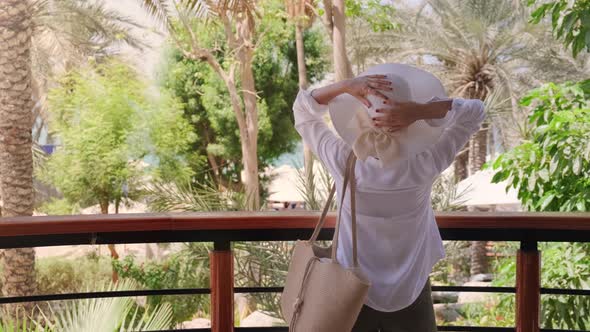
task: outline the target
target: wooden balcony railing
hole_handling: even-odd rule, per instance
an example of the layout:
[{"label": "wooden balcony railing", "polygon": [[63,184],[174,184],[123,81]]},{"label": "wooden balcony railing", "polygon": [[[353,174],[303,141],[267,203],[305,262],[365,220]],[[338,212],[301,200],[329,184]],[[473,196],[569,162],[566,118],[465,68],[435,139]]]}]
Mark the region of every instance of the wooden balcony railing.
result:
[{"label": "wooden balcony railing", "polygon": [[[211,294],[212,329],[189,330],[221,332],[240,331],[287,331],[287,327],[249,328],[234,328],[233,293],[280,292],[282,288],[234,288],[233,261],[231,243],[237,241],[286,241],[309,238],[318,216],[316,213],[258,213],[229,212],[221,213],[99,215],[54,216],[40,217],[0,218],[0,249],[43,246],[101,244],[180,242],[214,242],[214,249],[210,254],[211,289],[174,289],[39,295],[16,297],[0,297],[0,304],[24,302],[66,300],[86,298],[133,296]],[[438,213],[437,220],[442,237],[447,240],[517,241],[521,244],[517,256],[517,278],[515,287],[473,287],[433,286],[434,291],[446,291],[516,293],[516,327],[510,328],[440,326],[438,331],[515,331],[519,332],[558,331],[539,328],[540,294],[590,296],[590,290],[576,289],[549,289],[540,287],[540,254],[537,247],[537,242],[590,242],[590,214],[522,213]],[[331,239],[336,216],[332,214],[329,218],[327,227],[319,236],[324,240]]]}]

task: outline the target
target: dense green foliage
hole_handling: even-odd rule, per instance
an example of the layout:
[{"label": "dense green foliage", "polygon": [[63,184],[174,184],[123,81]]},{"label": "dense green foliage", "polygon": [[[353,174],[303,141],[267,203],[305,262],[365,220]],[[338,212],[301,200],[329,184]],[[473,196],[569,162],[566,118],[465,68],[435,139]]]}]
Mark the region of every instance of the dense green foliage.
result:
[{"label": "dense green foliage", "polygon": [[556,0],[550,1],[528,0],[529,6],[542,2],[542,4],[531,14],[533,23],[539,23],[545,16],[550,16],[552,24],[553,31],[557,39],[563,40],[565,46],[572,49],[572,53],[575,58],[583,49],[590,53],[590,0]]},{"label": "dense green foliage", "polygon": [[[121,261],[113,260],[113,266],[121,278],[132,279],[145,289],[167,289],[190,288],[209,288],[208,257],[207,253],[209,246],[199,243],[186,244],[186,248],[160,262],[151,261],[143,263],[137,263],[133,257],[128,256]],[[202,316],[209,316],[209,298],[205,296],[176,296],[153,296],[147,297],[147,307],[154,307],[168,303],[172,309],[173,316],[172,320],[174,324],[193,319],[196,313]]]},{"label": "dense green foliage", "polygon": [[590,206],[590,137],[590,111],[589,86],[589,81],[577,84],[570,83],[559,85],[550,83],[532,91],[521,100],[521,105],[532,108],[528,123],[532,126],[528,139],[512,150],[502,155],[493,163],[493,167],[497,172],[494,177],[495,182],[506,180],[514,187],[518,189],[518,196],[528,210],[535,211],[586,211]]},{"label": "dense green foliage", "polygon": [[[220,78],[205,63],[188,59],[174,49],[169,56],[169,61],[161,75],[162,85],[172,91],[182,101],[185,118],[189,121],[199,138],[193,142],[191,150],[194,154],[190,158],[192,168],[197,171],[195,178],[199,181],[209,178],[215,180],[211,170],[213,166],[208,160],[207,152],[214,158],[221,169],[221,176],[226,181],[238,182],[241,169],[241,154],[240,139],[237,122],[230,104],[228,92]],[[258,98],[259,125],[258,148],[259,166],[261,170],[282,154],[293,150],[299,138],[292,125],[293,121],[291,107],[298,91],[298,77],[293,26],[287,23],[285,16],[278,8],[265,8],[268,12],[260,21],[258,30],[262,32],[257,38],[253,68]],[[323,36],[315,28],[306,32],[304,36],[308,81],[314,82],[322,78],[327,66]],[[195,24],[195,31],[204,45],[213,48],[223,36],[222,26]],[[222,49],[215,53],[224,66],[229,66],[230,62],[223,59],[224,53]]]},{"label": "dense green foliage", "polygon": [[157,175],[167,177],[188,172],[181,157],[194,137],[188,124],[183,118],[179,103],[163,91],[157,99],[148,97],[147,87],[130,68],[123,64],[114,61],[95,65],[68,73],[61,81],[61,85],[50,92],[49,99],[51,118],[51,127],[61,144],[38,172],[44,181],[55,186],[71,204],[85,206],[99,203],[104,207],[113,202],[118,203],[126,197],[133,197],[139,189],[141,177],[144,173],[140,163],[145,156],[157,157]]},{"label": "dense green foliage", "polygon": [[346,16],[354,20],[359,20],[363,21],[370,26],[371,30],[375,32],[383,32],[394,29],[397,27],[396,21],[392,20],[393,13],[395,13],[395,8],[392,2],[387,3],[386,1],[372,0],[345,0],[346,12]]},{"label": "dense green foliage", "polygon": [[[512,150],[502,155],[493,163],[493,167],[497,172],[492,180],[496,182],[507,180],[509,184],[518,190],[519,197],[525,207],[531,211],[586,211],[590,205],[590,134],[590,102],[588,81],[579,83],[569,83],[558,85],[550,83],[532,91],[521,100],[521,106],[533,108],[528,120],[532,128],[527,140]],[[543,263],[541,280],[544,287],[571,289],[588,289],[590,277],[590,245],[577,243],[552,243],[541,245]],[[587,329],[590,324],[590,299],[582,296],[544,296],[542,303],[542,321],[545,328]],[[514,284],[516,269],[514,259],[506,259],[498,266],[496,283],[507,286]],[[513,322],[514,298],[501,295],[499,305],[494,307],[494,314],[504,317],[503,322]]]}]

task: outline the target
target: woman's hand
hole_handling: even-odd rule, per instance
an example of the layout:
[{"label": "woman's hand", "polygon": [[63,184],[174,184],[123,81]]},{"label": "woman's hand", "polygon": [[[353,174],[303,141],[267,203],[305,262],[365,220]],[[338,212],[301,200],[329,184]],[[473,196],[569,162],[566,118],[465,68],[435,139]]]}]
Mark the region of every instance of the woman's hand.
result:
[{"label": "woman's hand", "polygon": [[389,107],[385,107],[377,110],[376,112],[384,115],[381,116],[373,117],[373,122],[376,127],[382,127],[389,128],[388,131],[393,132],[407,127],[416,121],[420,119],[425,105],[413,102],[403,102],[389,101]]},{"label": "woman's hand", "polygon": [[389,105],[376,111],[378,113],[382,113],[382,116],[374,117],[373,121],[376,127],[384,127],[389,128],[388,131],[393,132],[407,127],[416,121],[419,120],[443,118],[452,106],[452,99],[449,99],[441,101],[433,101],[423,104],[424,103],[408,102],[397,102],[394,100],[389,101]]},{"label": "woman's hand", "polygon": [[381,92],[383,91],[393,91],[392,84],[389,80],[387,80],[385,75],[369,75],[367,76],[361,76],[346,81],[345,86],[345,92],[355,97],[356,98],[368,107],[372,106],[367,97],[373,95],[382,98],[385,104],[391,101]]},{"label": "woman's hand", "polygon": [[374,95],[384,99],[384,104],[388,104],[387,98],[381,91],[392,91],[391,82],[387,80],[385,75],[369,75],[338,82],[321,88],[316,89],[311,92],[311,96],[320,104],[326,105],[334,98],[343,93],[348,93],[356,98],[368,107],[371,107],[371,103],[367,98],[368,95]]}]

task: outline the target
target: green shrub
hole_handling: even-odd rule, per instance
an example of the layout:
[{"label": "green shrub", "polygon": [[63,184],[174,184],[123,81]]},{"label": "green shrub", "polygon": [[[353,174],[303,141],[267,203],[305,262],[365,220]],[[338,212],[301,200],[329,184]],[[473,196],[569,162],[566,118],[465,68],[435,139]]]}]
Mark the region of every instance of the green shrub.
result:
[{"label": "green shrub", "polygon": [[93,258],[83,257],[71,259],[52,257],[38,259],[36,263],[36,269],[38,289],[38,293],[43,294],[54,294],[74,292],[83,292],[93,290],[98,284],[102,284],[111,280],[111,271],[110,260],[107,258]]},{"label": "green shrub", "polygon": [[[540,247],[542,260],[541,277],[542,287],[570,289],[589,289],[590,271],[590,245],[578,243],[542,243]],[[551,329],[566,329],[587,330],[590,325],[590,298],[583,296],[543,295],[542,300],[541,327]],[[498,294],[489,304],[465,305],[462,313],[464,317],[462,323],[487,325],[492,326],[515,326],[515,296],[511,294]],[[500,260],[494,268],[495,275],[494,286],[514,286],[516,275],[516,261],[514,256]]]},{"label": "green shrub", "polygon": [[[184,249],[161,262],[155,262],[137,263],[132,255],[121,260],[111,262],[121,278],[126,278],[134,280],[145,289],[209,288],[209,277],[208,246],[201,243],[189,243]],[[209,312],[209,296],[190,295],[192,296],[147,296],[147,305],[152,308],[169,302],[173,313],[173,320],[175,324],[192,319],[196,314],[208,316]]]}]

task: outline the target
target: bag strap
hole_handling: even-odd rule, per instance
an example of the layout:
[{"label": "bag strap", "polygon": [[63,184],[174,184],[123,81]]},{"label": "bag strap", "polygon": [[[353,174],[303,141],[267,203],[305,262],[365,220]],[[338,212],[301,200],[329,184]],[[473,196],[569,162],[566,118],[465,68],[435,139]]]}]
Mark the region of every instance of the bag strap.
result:
[{"label": "bag strap", "polygon": [[[308,242],[315,243],[321,231],[325,224],[325,221],[336,192],[336,184],[334,184],[331,189],[323,209],[322,213],[310,238]],[[349,176],[348,167],[351,156],[354,154],[351,150],[351,153],[348,158],[346,163],[345,170],[343,185],[343,192],[345,192],[347,185]]]},{"label": "bag strap", "polygon": [[339,213],[332,245],[332,259],[334,262],[338,262],[337,258],[337,254],[339,234],[342,218],[342,214],[344,199],[346,194],[347,184],[350,183],[351,220],[352,229],[351,229],[353,256],[353,267],[358,268],[357,241],[356,207],[356,188],[355,169],[357,157],[352,151],[348,158],[345,178],[339,208]]},{"label": "bag strap", "polygon": [[329,211],[329,207],[331,206],[336,190],[336,185],[334,184],[331,189],[319,220],[309,241],[313,243],[316,242],[320,232],[323,227],[324,226],[326,217]]},{"label": "bag strap", "polygon": [[[347,187],[349,182],[351,183],[351,201],[352,229],[353,251],[353,262],[355,267],[358,267],[357,248],[356,223],[355,193],[356,189],[356,183],[354,170],[356,163],[356,157],[352,150],[347,160],[339,209],[339,213],[333,239],[332,240],[332,259],[337,262],[336,253],[338,242],[338,238],[343,204]],[[320,232],[324,225],[330,206],[335,195],[336,187],[337,186],[333,185],[329,194],[323,210],[318,222],[310,239],[309,242],[314,243],[316,242]]]}]

